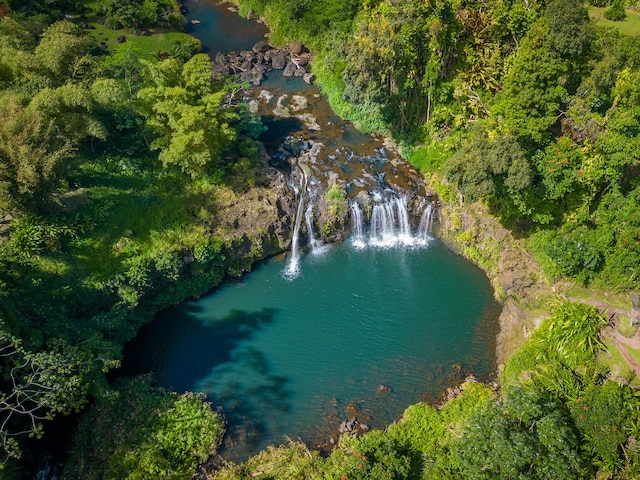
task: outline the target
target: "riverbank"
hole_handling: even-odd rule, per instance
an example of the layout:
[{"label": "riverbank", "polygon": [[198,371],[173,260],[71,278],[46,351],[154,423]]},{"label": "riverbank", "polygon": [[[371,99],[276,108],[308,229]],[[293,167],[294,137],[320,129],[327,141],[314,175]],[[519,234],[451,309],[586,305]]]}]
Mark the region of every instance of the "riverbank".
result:
[{"label": "riverbank", "polygon": [[[431,186],[440,196],[436,234],[452,249],[483,269],[493,285],[496,299],[504,305],[499,320],[499,330],[496,346],[496,359],[499,372],[513,354],[524,344],[529,336],[549,314],[549,306],[554,299],[561,298],[594,305],[614,323],[602,332],[604,337],[613,341],[610,346],[618,349],[628,366],[638,377],[637,360],[625,349],[625,345],[638,350],[637,336],[640,331],[636,326],[640,321],[640,310],[633,303],[634,293],[630,295],[582,287],[565,279],[549,280],[531,252],[527,250],[524,240],[517,238],[488,212],[487,207],[479,202],[464,202],[461,195],[455,197],[451,186],[437,174],[427,178]],[[622,322],[626,323],[627,336],[620,334],[619,328]],[[605,361],[618,370],[624,366]]]}]

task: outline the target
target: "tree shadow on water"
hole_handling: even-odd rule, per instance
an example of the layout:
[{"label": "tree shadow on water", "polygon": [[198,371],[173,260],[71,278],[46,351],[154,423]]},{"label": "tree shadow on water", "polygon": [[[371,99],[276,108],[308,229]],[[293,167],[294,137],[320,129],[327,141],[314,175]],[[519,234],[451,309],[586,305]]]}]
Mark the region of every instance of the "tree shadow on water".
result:
[{"label": "tree shadow on water", "polygon": [[224,444],[225,458],[241,459],[260,449],[264,441],[275,435],[283,428],[278,423],[291,408],[289,401],[291,392],[287,385],[288,379],[273,372],[264,354],[253,347],[247,346],[235,350],[232,355],[232,360],[213,369],[209,377],[198,385],[198,390],[205,392],[214,405],[222,405],[227,422],[227,430]]},{"label": "tree shadow on water", "polygon": [[267,308],[254,312],[239,310],[233,310],[218,320],[201,321],[202,308],[197,303],[188,303],[161,313],[148,325],[141,329],[136,337],[124,346],[122,367],[118,373],[122,375],[134,375],[152,372],[161,385],[179,392],[193,390],[198,382],[208,376],[214,367],[233,360],[233,353],[240,343],[251,338],[254,332],[273,321],[276,309]]},{"label": "tree shadow on water", "polygon": [[188,391],[204,391],[214,406],[222,406],[228,423],[225,444],[231,455],[243,456],[257,448],[258,444],[270,430],[268,426],[290,410],[289,400],[291,393],[287,386],[288,379],[273,373],[264,353],[244,343],[252,337],[254,333],[272,322],[277,310],[268,307],[254,312],[234,309],[222,318],[202,320],[203,308],[197,303],[191,302],[159,314],[152,323],[142,328],[134,339],[125,346],[123,363],[118,375],[133,375],[153,372],[160,385],[179,392]]}]

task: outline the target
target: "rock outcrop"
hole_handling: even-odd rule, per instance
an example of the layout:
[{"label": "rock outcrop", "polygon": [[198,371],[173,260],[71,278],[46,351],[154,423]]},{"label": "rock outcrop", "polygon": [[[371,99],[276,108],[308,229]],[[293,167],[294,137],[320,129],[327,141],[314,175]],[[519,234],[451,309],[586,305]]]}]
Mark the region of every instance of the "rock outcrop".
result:
[{"label": "rock outcrop", "polygon": [[275,48],[266,41],[260,41],[254,45],[252,49],[247,51],[225,53],[218,53],[212,63],[214,80],[232,74],[238,74],[242,80],[255,85],[260,85],[266,73],[275,70],[282,70],[284,76],[291,76],[302,77],[306,83],[312,83],[314,75],[307,70],[312,59],[311,55],[300,42],[292,42],[289,47]]}]

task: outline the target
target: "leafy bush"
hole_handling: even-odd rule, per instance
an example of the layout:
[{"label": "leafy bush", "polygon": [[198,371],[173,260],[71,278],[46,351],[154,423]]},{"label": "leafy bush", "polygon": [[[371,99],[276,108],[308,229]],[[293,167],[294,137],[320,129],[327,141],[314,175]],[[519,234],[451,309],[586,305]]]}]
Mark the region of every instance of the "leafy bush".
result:
[{"label": "leafy bush", "polygon": [[627,16],[625,11],[623,2],[619,1],[614,1],[612,5],[604,11],[604,17],[609,20],[614,21],[621,21],[625,20]]},{"label": "leafy bush", "polygon": [[92,479],[111,478],[146,479],[192,479],[197,466],[216,451],[223,435],[223,421],[219,414],[212,411],[201,395],[169,393],[151,388],[149,377],[139,377],[120,381],[110,396],[98,400],[82,419],[70,457],[65,467],[63,478],[74,479],[79,478]]},{"label": "leafy bush", "polygon": [[177,9],[175,2],[171,0],[101,0],[99,10],[102,15],[105,15],[105,24],[108,28],[115,29],[120,29],[125,28],[130,29],[149,28],[158,26],[169,27],[175,30],[182,30],[185,20]]},{"label": "leafy bush", "polygon": [[587,471],[584,461],[579,452],[580,448],[579,438],[572,428],[569,416],[551,401],[532,392],[521,389],[512,389],[506,398],[492,401],[480,409],[471,417],[469,425],[463,432],[455,447],[460,461],[461,478],[474,479],[515,478],[540,479],[560,478],[567,479],[584,479]]},{"label": "leafy bush", "polygon": [[506,363],[503,375],[503,385],[515,384],[525,377],[530,377],[540,371],[545,374],[539,367],[545,365],[551,365],[553,370],[558,365],[563,365],[573,370],[579,366],[591,364],[595,361],[597,353],[604,347],[600,337],[600,330],[606,323],[606,319],[595,307],[585,304],[557,300],[553,306],[550,314],[532,334],[528,342]]}]

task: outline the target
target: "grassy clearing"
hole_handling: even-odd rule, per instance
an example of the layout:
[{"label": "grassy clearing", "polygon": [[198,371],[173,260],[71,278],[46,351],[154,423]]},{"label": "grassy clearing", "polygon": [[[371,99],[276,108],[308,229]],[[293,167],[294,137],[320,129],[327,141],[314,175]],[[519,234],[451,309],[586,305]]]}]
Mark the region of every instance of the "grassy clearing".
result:
[{"label": "grassy clearing", "polygon": [[628,310],[632,307],[630,298],[628,294],[623,294],[598,290],[594,290],[576,283],[573,283],[562,289],[567,296],[581,300],[590,300],[599,301],[618,308]]},{"label": "grassy clearing", "polygon": [[636,362],[640,364],[640,350],[635,349],[627,345],[625,347],[627,351]]},{"label": "grassy clearing", "polygon": [[589,7],[589,14],[591,18],[595,20],[597,25],[603,27],[612,27],[618,30],[621,34],[629,36],[640,34],[640,13],[634,10],[626,9],[627,18],[622,21],[611,21],[604,18],[604,11],[609,7]]},{"label": "grassy clearing", "polygon": [[137,49],[150,54],[158,52],[169,52],[172,46],[179,42],[188,44],[193,42],[193,37],[185,33],[179,32],[167,31],[160,29],[152,29],[148,31],[146,35],[136,35],[132,32],[124,30],[112,30],[107,28],[99,23],[97,14],[98,2],[94,1],[85,1],[84,6],[89,10],[86,21],[91,27],[88,32],[96,41],[105,43],[108,50],[113,50],[118,44],[117,38],[124,35],[127,42],[131,42]]},{"label": "grassy clearing", "polygon": [[77,210],[76,214],[98,215],[102,219],[95,229],[69,247],[68,253],[75,261],[73,265],[93,281],[102,281],[121,271],[127,259],[143,252],[153,252],[159,250],[177,250],[204,241],[204,228],[196,223],[195,213],[202,207],[204,198],[186,190],[181,182],[171,177],[139,173],[135,177],[102,172],[97,164],[88,163],[84,165],[86,181],[93,186],[86,189],[88,204]]},{"label": "grassy clearing", "polygon": [[618,323],[618,330],[620,334],[628,338],[632,338],[636,333],[638,329],[638,325],[632,323],[631,318],[626,315],[621,314],[616,316]]},{"label": "grassy clearing", "polygon": [[[598,362],[606,367],[610,370],[613,377],[620,380],[629,381],[632,387],[636,388],[640,386],[640,379],[636,377],[633,371],[625,360],[615,344],[613,338],[605,338],[605,344],[606,352],[601,353],[598,358]],[[638,361],[640,362],[640,351],[636,351],[632,349],[628,349],[630,354]]]}]

